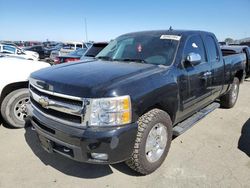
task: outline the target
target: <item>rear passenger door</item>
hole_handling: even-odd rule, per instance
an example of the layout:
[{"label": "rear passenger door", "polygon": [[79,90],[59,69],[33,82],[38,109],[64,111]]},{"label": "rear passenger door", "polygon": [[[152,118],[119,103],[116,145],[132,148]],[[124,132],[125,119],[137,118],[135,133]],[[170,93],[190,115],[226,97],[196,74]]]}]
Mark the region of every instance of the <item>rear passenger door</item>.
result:
[{"label": "rear passenger door", "polygon": [[[211,65],[207,57],[203,41],[200,35],[196,34],[198,35],[193,35],[188,39],[187,40],[184,48],[183,57],[185,77],[187,85],[187,91],[185,91],[185,95],[183,95],[183,101],[182,99],[183,106],[184,114],[193,112],[194,111],[201,108],[206,105],[210,102],[211,94],[211,88],[210,90],[211,82]],[[201,61],[200,63],[196,65],[192,65],[185,61],[186,57],[191,53],[199,54],[201,57]]]},{"label": "rear passenger door", "polygon": [[217,44],[216,39],[214,36],[210,35],[206,35],[205,42],[205,44],[207,51],[209,61],[211,64],[211,70],[212,74],[211,81],[211,88],[213,96],[213,99],[217,98],[219,96],[223,86],[224,82],[224,76],[225,78],[224,71],[224,64],[223,60],[220,56],[219,50],[220,50],[218,45]]}]

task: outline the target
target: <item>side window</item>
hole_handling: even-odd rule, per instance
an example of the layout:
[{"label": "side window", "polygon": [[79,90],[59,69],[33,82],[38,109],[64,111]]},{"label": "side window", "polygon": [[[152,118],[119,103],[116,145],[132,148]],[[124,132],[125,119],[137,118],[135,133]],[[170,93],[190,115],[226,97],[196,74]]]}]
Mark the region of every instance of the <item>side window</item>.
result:
[{"label": "side window", "polygon": [[187,54],[194,53],[199,54],[201,57],[202,62],[206,62],[207,61],[204,45],[202,40],[200,36],[199,35],[195,35],[191,37],[190,37],[186,43],[184,51],[184,58],[185,58],[189,55]]},{"label": "side window", "polygon": [[16,49],[14,47],[8,46],[3,46],[3,52],[8,52],[14,54],[15,54]]},{"label": "side window", "polygon": [[219,52],[216,44],[214,38],[208,35],[207,37],[206,35],[206,43],[208,51],[209,55],[208,53],[210,61],[213,62],[219,61]]}]

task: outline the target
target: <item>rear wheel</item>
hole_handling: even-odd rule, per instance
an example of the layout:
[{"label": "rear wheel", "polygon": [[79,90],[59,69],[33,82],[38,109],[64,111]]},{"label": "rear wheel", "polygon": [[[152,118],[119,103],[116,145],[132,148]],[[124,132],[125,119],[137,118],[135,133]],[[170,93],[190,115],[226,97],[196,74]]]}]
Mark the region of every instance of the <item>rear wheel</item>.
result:
[{"label": "rear wheel", "polygon": [[168,114],[161,110],[157,109],[153,109],[140,117],[138,123],[138,130],[133,152],[129,160],[125,161],[127,165],[134,170],[142,174],[149,174],[156,170],[164,161],[168,153],[171,144],[172,138],[172,123],[170,118]]},{"label": "rear wheel", "polygon": [[27,109],[26,105],[29,101],[29,93],[28,89],[19,89],[14,91],[13,91],[6,96],[3,101],[1,105],[1,113],[4,120],[7,124],[13,127],[17,128],[21,128],[25,126],[25,119],[27,115]]},{"label": "rear wheel", "polygon": [[239,83],[240,83],[238,78],[236,76],[233,81],[233,83],[228,93],[221,97],[220,102],[222,107],[227,108],[232,108],[235,104],[237,100],[239,91]]}]

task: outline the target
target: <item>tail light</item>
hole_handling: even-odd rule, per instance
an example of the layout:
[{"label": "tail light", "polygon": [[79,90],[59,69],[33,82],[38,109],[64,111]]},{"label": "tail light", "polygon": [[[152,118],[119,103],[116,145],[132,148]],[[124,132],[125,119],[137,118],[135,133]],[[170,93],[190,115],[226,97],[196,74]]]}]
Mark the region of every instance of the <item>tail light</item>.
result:
[{"label": "tail light", "polygon": [[55,57],[54,64],[60,64],[60,60],[58,57],[56,59]]},{"label": "tail light", "polygon": [[80,59],[78,58],[67,58],[63,61],[65,62],[78,61]]}]

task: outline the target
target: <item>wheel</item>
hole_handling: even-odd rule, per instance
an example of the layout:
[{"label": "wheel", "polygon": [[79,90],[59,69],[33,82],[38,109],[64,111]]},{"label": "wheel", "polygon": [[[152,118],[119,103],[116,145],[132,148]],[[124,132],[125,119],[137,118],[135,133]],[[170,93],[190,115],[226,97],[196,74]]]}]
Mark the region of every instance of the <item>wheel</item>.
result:
[{"label": "wheel", "polygon": [[228,93],[227,92],[224,96],[223,95],[220,99],[221,106],[225,108],[232,108],[235,104],[237,100],[239,91],[239,83],[240,83],[238,78],[236,76],[233,81],[233,83]]},{"label": "wheel", "polygon": [[6,96],[3,101],[1,105],[1,113],[4,120],[7,124],[13,127],[17,128],[21,128],[25,126],[25,123],[24,118],[26,118],[27,114],[27,110],[26,105],[29,101],[29,93],[28,89],[19,89],[14,91],[13,91]]},{"label": "wheel", "polygon": [[172,123],[170,118],[168,114],[161,110],[157,109],[153,109],[140,117],[138,121],[138,130],[136,140],[134,147],[133,152],[130,158],[125,162],[129,167],[143,175],[149,174],[156,170],[164,161],[168,153],[171,144],[172,138]]}]

